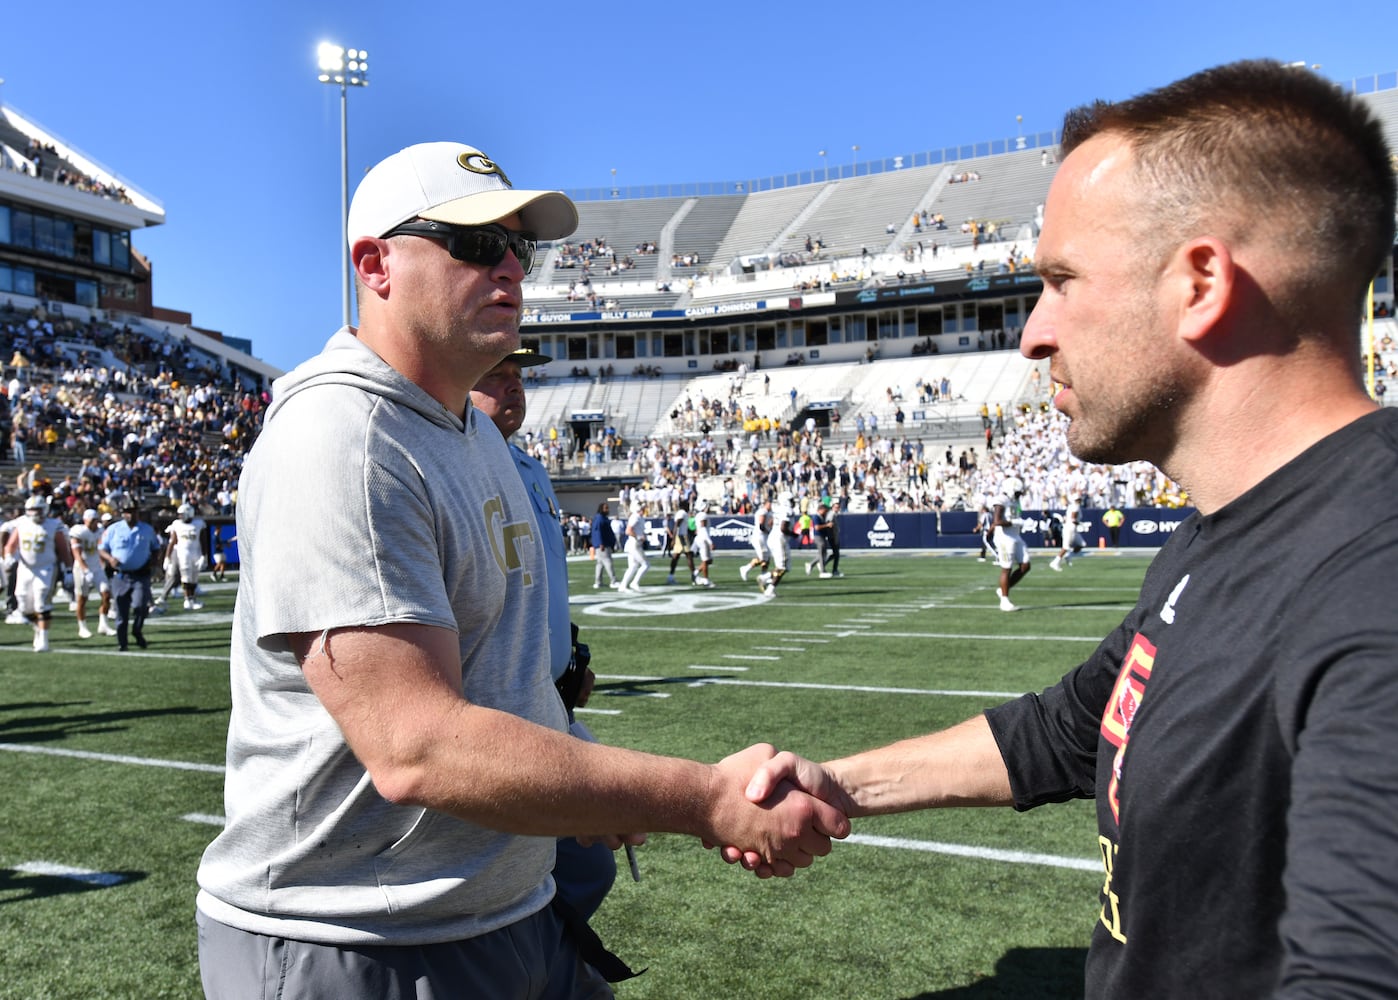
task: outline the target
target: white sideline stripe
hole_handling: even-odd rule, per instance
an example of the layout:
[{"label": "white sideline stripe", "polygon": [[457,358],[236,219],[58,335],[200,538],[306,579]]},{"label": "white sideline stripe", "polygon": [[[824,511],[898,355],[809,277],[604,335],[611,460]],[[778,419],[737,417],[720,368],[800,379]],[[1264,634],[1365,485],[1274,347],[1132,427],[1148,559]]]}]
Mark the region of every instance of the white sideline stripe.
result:
[{"label": "white sideline stripe", "polygon": [[734,666],[730,665],[726,666],[698,664],[690,664],[688,669],[695,670],[732,672],[746,672],[751,668],[744,666]]},{"label": "white sideline stripe", "polygon": [[791,682],[740,680],[717,678],[701,678],[688,683],[689,688],[707,685],[754,686],[765,687],[892,694],[907,694],[960,697],[990,697],[1004,699],[1017,697],[1023,692],[1002,692],[992,691],[906,688],[824,684],[805,682]]},{"label": "white sideline stripe", "polygon": [[117,885],[127,880],[124,876],[109,872],[103,872],[79,868],[47,861],[32,861],[14,865],[13,870],[30,874],[60,877],[95,885],[104,886]]},{"label": "white sideline stripe", "polygon": [[1035,853],[867,835],[853,834],[840,843],[850,843],[876,847],[904,849],[1010,863],[1046,866],[1101,873],[1102,865],[1101,860],[1091,860]]},{"label": "white sideline stripe", "polygon": [[[1031,864],[1095,872],[1101,872],[1101,861],[1056,856],[1038,853],[1014,851],[898,838],[854,834],[845,839],[844,843],[883,848],[902,849],[1018,864]],[[181,817],[185,821],[224,827],[226,819],[222,816],[198,813],[191,813]]]},{"label": "white sideline stripe", "polygon": [[0,743],[0,750],[66,757],[115,763],[222,774],[226,771],[224,765],[219,765],[129,756],[23,744]]},{"label": "white sideline stripe", "polygon": [[[1009,863],[1039,865],[1100,873],[1100,862],[1052,855],[869,835],[851,834],[843,843],[884,848],[903,849]],[[100,872],[44,861],[33,861],[14,866],[14,870],[31,874],[63,877],[101,886],[115,885],[125,880],[113,873]],[[155,761],[146,759],[41,748],[28,748],[17,745],[3,744],[0,749],[22,750],[66,756],[92,757],[118,763],[164,766],[180,769],[223,771],[222,767],[174,761]],[[223,827],[226,823],[225,817],[213,814],[189,813],[180,818],[187,822]],[[614,711],[579,709],[575,711],[599,714],[621,714]],[[774,684],[760,686],[819,687],[823,685]],[[977,692],[907,692],[925,693],[973,694]],[[711,683],[744,683],[716,681]]]},{"label": "white sideline stripe", "polygon": [[54,645],[50,648],[54,652],[80,654],[85,656],[114,657],[126,660],[135,659],[190,660],[220,662],[225,664],[229,663],[229,656],[216,656],[203,654],[159,653],[146,652],[135,648],[125,652],[112,648],[95,648],[91,646],[61,646]]},{"label": "white sideline stripe", "polygon": [[[674,634],[690,633],[704,635],[772,636],[804,643],[827,644],[834,640],[825,637],[828,633],[821,632],[818,636],[791,630],[737,629],[685,628],[674,627],[620,626],[588,623],[588,631],[647,631]],[[922,631],[914,632],[880,631],[874,634],[882,638],[929,639],[967,639],[989,641],[1032,642],[1066,642],[1100,644],[1103,635],[1078,636],[1042,634],[948,633]],[[939,605],[928,605],[927,609],[937,609]],[[976,605],[984,611],[988,608],[984,605]],[[841,627],[827,624],[824,628]],[[998,612],[998,608],[990,606],[990,610]],[[1052,610],[1068,610],[1056,607]],[[1027,610],[1039,610],[1031,607]]]},{"label": "white sideline stripe", "polygon": [[218,815],[198,813],[190,813],[182,816],[181,819],[188,822],[197,823],[222,827],[226,825],[226,820],[224,816]]},{"label": "white sideline stripe", "polygon": [[782,658],[776,656],[739,654],[723,654],[723,659],[763,661],[778,661]]}]

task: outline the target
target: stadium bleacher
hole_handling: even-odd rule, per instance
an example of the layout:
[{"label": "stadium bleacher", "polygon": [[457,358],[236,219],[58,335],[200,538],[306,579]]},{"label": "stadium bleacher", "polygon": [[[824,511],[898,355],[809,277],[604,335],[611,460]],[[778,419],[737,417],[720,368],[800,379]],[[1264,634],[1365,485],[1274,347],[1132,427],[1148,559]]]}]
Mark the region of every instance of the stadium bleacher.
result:
[{"label": "stadium bleacher", "polygon": [[[1013,348],[1019,325],[1032,307],[1036,285],[1007,293],[999,324],[970,285],[927,334],[913,314],[925,306],[914,296],[905,307],[897,292],[1032,268],[1032,253],[1047,189],[1056,168],[1054,149],[1037,142],[1028,148],[964,149],[954,158],[823,176],[790,187],[720,186],[726,193],[582,200],[576,234],[549,246],[525,285],[526,339],[549,339],[556,361],[530,373],[530,417],[520,432],[538,448],[556,447],[553,466],[565,476],[580,473],[576,432],[594,437],[612,426],[622,444],[608,472],[625,477],[653,475],[646,451],[692,448],[706,423],[719,446],[739,452],[751,445],[753,420],[767,422],[761,450],[794,442],[782,432],[819,413],[822,446],[857,464],[873,455],[855,455],[856,424],[879,425],[879,440],[897,436],[961,450],[984,444],[981,408],[988,405],[1025,419],[1046,408],[1047,366],[1027,363]],[[256,434],[257,404],[243,412],[240,401],[258,398],[278,371],[191,327],[12,295],[0,308],[0,361],[30,352],[14,405],[34,415],[29,454],[40,452],[48,474],[79,476],[93,459],[109,459],[115,431],[74,412],[92,404],[92,385],[160,423],[184,408],[174,382],[217,393],[221,420],[204,413],[197,434],[172,437],[171,461],[118,468],[118,479],[164,497],[177,487],[213,507],[218,485]],[[50,147],[0,115],[0,142],[6,167],[23,170],[35,159],[48,179],[88,184],[81,153]],[[1376,392],[1387,403],[1386,382],[1398,377],[1398,329],[1391,318],[1379,321]],[[1365,94],[1398,146],[1398,88]],[[704,319],[659,326],[630,320],[693,306],[705,308]],[[832,336],[815,351],[802,339],[800,317],[828,323]],[[807,311],[754,315],[748,307],[765,296],[783,307],[788,293]],[[1393,310],[1392,268],[1375,286],[1381,309]],[[0,463],[0,482],[13,485],[21,471],[9,450]],[[61,443],[50,451],[42,442],[46,426],[60,427]],[[55,326],[38,337],[28,323],[36,314]],[[944,382],[951,391],[924,394],[916,387]],[[906,475],[906,464],[894,461],[892,476]],[[17,375],[13,363],[4,369],[7,386]],[[685,476],[682,461],[666,475]],[[860,291],[856,302],[835,295]]]}]

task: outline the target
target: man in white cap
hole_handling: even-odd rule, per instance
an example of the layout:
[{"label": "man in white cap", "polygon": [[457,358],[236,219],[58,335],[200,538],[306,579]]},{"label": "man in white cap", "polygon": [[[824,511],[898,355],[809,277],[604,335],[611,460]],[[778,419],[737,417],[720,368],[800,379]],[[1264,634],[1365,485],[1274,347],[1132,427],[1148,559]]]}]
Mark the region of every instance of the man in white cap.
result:
[{"label": "man in white cap", "polygon": [[[573,911],[557,903],[550,874],[559,835],[638,844],[647,830],[680,832],[752,850],[784,875],[808,864],[849,827],[839,811],[796,791],[759,809],[742,796],[746,777],[774,751],[762,744],[710,766],[571,738],[564,705],[549,677],[547,573],[539,520],[500,434],[470,403],[470,389],[518,345],[523,283],[540,239],[561,239],[577,227],[576,209],[561,192],[513,190],[500,166],[477,149],[456,143],[427,143],[403,149],[367,172],[353,199],[347,236],[357,284],[360,324],[334,333],[322,353],[275,382],[263,429],[242,473],[237,514],[242,566],[231,650],[232,701],[225,790],[226,826],[202,857],[197,905],[203,988],[213,1000],[278,993],[303,997],[610,997],[607,982],[630,975]],[[326,513],[344,532],[306,533],[305,509]]]}]

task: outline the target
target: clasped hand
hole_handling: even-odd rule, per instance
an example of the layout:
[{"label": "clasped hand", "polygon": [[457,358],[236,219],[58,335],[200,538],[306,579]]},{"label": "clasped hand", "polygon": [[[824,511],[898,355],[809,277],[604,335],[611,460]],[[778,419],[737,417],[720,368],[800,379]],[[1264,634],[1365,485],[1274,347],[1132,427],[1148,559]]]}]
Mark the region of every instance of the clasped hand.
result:
[{"label": "clasped hand", "polygon": [[792,876],[797,868],[809,867],[817,856],[825,856],[831,849],[831,839],[842,839],[850,833],[849,815],[852,804],[825,768],[788,752],[777,753],[770,744],[757,744],[722,760],[716,767],[731,783],[729,787],[746,808],[735,810],[751,831],[740,838],[721,834],[715,839],[704,838],[705,848],[722,845],[721,854],[727,863],[739,863],[760,878]]}]

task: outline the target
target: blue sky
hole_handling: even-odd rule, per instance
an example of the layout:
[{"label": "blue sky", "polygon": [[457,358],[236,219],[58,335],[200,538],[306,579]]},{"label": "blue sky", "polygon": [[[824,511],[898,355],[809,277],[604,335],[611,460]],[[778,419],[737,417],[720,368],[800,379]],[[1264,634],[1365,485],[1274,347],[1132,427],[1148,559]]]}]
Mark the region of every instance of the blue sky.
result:
[{"label": "blue sky", "polygon": [[821,168],[820,149],[831,163],[880,158],[1005,137],[1054,129],[1066,108],[1096,98],[1122,98],[1219,62],[1261,56],[1321,65],[1321,74],[1342,82],[1398,70],[1392,0],[1233,2],[1194,7],[1177,4],[935,4],[929,2],[696,5],[676,2],[480,3],[251,0],[219,5],[153,1],[131,4],[8,2],[0,16],[0,97],[164,204],[167,224],[135,234],[134,244],[153,261],[156,304],[193,313],[195,324],[252,340],[257,356],[285,369],[315,352],[341,320],[339,90],[315,80],[315,47],[323,39],[369,50],[371,86],[349,93],[350,183],[381,157],[413,142],[448,139],[471,142],[500,162],[517,187],[579,188],[624,185],[671,184],[757,177]]}]

